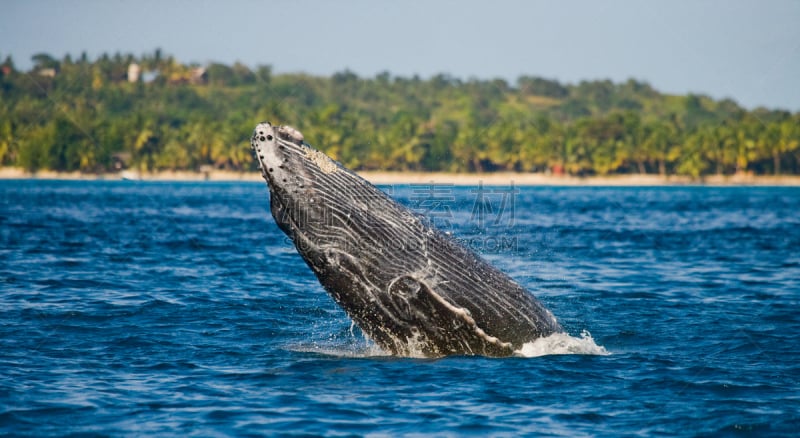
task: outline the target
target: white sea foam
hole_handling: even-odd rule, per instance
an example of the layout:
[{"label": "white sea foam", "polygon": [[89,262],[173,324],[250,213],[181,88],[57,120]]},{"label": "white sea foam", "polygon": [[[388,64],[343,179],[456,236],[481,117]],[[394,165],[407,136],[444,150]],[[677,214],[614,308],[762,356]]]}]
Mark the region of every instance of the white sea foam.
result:
[{"label": "white sea foam", "polygon": [[514,353],[522,357],[536,357],[548,355],[562,355],[569,354],[592,355],[607,355],[611,354],[602,346],[597,345],[589,332],[585,330],[581,332],[580,337],[573,337],[566,333],[555,333],[549,336],[537,339],[531,342],[526,343],[518,350]]}]

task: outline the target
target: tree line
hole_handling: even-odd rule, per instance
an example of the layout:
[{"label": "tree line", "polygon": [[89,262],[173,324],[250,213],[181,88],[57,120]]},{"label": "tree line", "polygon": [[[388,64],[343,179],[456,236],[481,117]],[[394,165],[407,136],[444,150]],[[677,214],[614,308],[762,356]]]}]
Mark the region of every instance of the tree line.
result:
[{"label": "tree line", "polygon": [[[632,80],[617,84],[607,80],[564,84],[540,77],[522,76],[513,83],[503,80],[460,79],[443,73],[429,78],[392,76],[388,71],[366,79],[346,70],[326,77],[303,74],[274,74],[270,66],[249,67],[242,64],[185,65],[158,50],[147,55],[105,54],[91,61],[87,56],[55,58],[47,54],[34,55],[30,71],[19,71],[9,56],[0,65],[0,165],[63,171],[108,172],[124,166],[141,170],[197,170],[204,166],[233,170],[254,170],[248,140],[255,123],[265,120],[296,126],[309,142],[349,167],[358,170],[395,170],[477,172],[506,171],[567,173],[574,175],[641,174],[686,175],[697,178],[712,174],[800,174],[800,114],[776,109],[744,109],[731,99],[716,100],[702,95],[671,95],[660,93],[646,83]],[[129,77],[131,63],[144,73],[138,77]]]}]

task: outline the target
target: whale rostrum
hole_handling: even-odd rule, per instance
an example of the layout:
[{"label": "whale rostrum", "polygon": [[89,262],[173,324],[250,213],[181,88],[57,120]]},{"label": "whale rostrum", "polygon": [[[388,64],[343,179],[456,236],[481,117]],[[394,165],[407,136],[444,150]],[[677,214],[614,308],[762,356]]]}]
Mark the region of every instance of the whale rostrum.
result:
[{"label": "whale rostrum", "polygon": [[264,122],[257,125],[250,141],[262,173],[269,186],[271,213],[279,228],[291,238],[297,250],[325,289],[370,339],[387,352],[398,356],[435,357],[456,355],[510,356],[525,343],[563,330],[555,318],[530,292],[451,237],[356,174],[304,142],[304,136],[296,129]]}]

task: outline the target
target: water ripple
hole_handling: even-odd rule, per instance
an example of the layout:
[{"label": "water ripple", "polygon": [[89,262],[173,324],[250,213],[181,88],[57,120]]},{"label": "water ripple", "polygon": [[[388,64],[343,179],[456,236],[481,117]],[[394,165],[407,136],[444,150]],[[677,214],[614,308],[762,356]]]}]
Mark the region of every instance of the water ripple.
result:
[{"label": "water ripple", "polygon": [[[530,345],[532,358],[496,359],[457,357],[435,360],[390,358],[365,339],[327,295],[270,218],[264,184],[0,181],[0,435],[413,435],[507,435],[594,436],[647,435],[794,435],[800,410],[800,354],[795,337],[800,329],[800,215],[800,190],[793,188],[520,188],[511,222],[475,224],[471,188],[452,188],[450,232],[470,239],[485,256],[537,294],[560,320],[570,335]],[[391,192],[413,206],[411,187],[395,187]],[[487,238],[508,238],[506,247],[479,244]]]}]

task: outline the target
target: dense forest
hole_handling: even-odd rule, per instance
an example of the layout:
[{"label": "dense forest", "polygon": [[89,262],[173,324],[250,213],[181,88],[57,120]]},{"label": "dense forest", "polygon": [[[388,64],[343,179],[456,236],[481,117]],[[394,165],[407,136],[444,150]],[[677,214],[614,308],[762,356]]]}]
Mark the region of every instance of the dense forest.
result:
[{"label": "dense forest", "polygon": [[18,71],[9,56],[0,65],[0,165],[64,171],[107,172],[126,167],[147,171],[173,169],[195,170],[204,167],[237,170],[254,170],[248,139],[256,123],[265,120],[296,126],[308,141],[352,169],[475,172],[501,171],[546,172],[589,175],[644,173],[698,177],[711,174],[755,173],[760,174],[800,173],[800,113],[766,109],[746,110],[730,99],[716,100],[700,95],[675,96],[660,93],[647,84],[633,79],[623,83],[596,81],[567,84],[537,77],[520,77],[513,84],[503,80],[465,80],[442,74],[429,78],[393,76],[386,72],[367,79],[345,70],[326,78],[300,74],[274,74],[270,66],[251,68],[242,64],[185,65],[157,50],[141,57],[120,54],[58,59],[46,54],[35,55],[31,71]]}]

